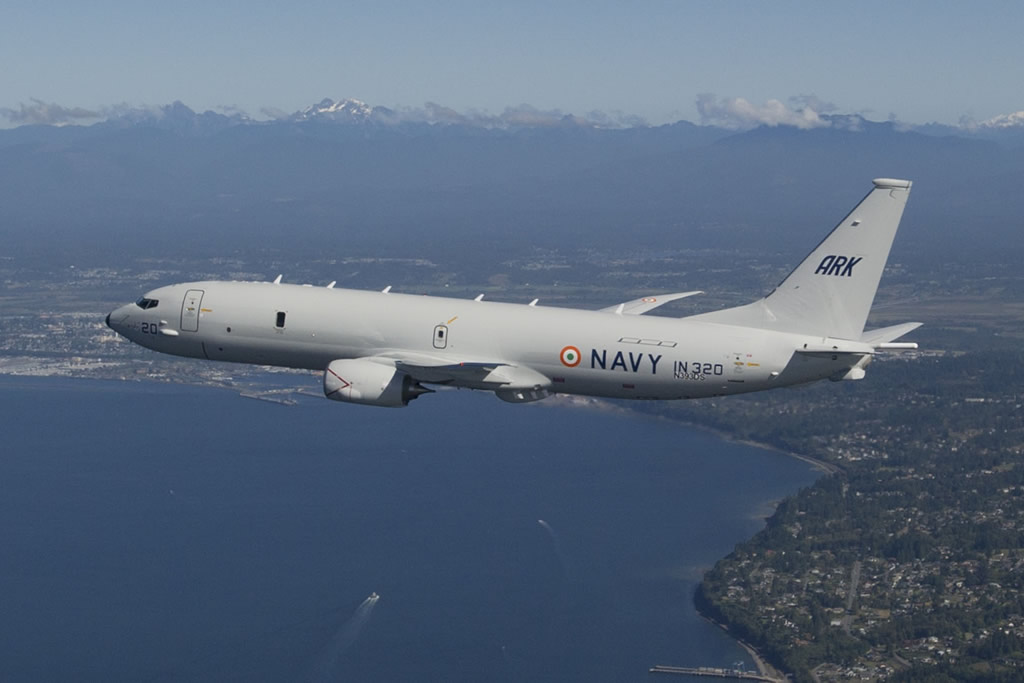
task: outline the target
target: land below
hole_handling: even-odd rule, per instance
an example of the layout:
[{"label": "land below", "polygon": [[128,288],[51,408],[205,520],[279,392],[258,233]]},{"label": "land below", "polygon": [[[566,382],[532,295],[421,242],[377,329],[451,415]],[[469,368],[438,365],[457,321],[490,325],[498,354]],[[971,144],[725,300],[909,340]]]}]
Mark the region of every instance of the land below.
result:
[{"label": "land below", "polygon": [[[695,598],[700,610],[756,650],[772,666],[798,680],[1017,680],[1024,669],[1024,400],[1024,279],[1011,266],[995,263],[962,265],[890,264],[869,327],[914,320],[926,324],[909,338],[921,343],[920,350],[876,357],[864,381],[817,384],[794,390],[702,401],[616,404],[616,409],[663,416],[812,459],[823,466],[823,477],[780,503],[763,530],[709,569]],[[122,341],[101,323],[107,311],[163,283],[201,279],[272,279],[282,267],[272,256],[226,256],[186,262],[160,258],[126,260],[118,265],[50,261],[25,254],[0,258],[0,373],[193,383],[229,387],[251,398],[282,402],[317,388],[309,373],[187,361],[158,355]],[[509,262],[494,271],[469,280],[452,265],[421,260],[359,258],[310,262],[286,274],[286,281],[339,281],[339,285],[471,297],[483,291],[489,299],[598,307],[646,294],[694,288],[708,291],[701,301],[683,300],[662,313],[677,316],[751,300],[786,273],[787,265],[717,252],[665,255],[590,252],[569,254],[547,252]]]}]

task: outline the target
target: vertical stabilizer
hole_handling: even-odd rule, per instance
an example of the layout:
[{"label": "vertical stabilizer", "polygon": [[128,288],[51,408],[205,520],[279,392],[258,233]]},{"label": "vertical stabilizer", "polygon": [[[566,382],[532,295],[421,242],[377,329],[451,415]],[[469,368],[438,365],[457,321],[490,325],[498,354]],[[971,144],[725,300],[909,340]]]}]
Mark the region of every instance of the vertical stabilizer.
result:
[{"label": "vertical stabilizer", "polygon": [[910,180],[874,179],[874,188],[776,289],[763,299],[744,306],[697,315],[690,319],[852,340],[860,339],[911,188]]}]

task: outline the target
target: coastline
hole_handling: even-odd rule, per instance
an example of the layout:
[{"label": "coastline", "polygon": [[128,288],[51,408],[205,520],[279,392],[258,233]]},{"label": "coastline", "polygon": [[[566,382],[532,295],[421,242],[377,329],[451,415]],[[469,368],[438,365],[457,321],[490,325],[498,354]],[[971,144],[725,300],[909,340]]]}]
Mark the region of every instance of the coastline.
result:
[{"label": "coastline", "polygon": [[771,451],[805,462],[826,475],[841,473],[843,468],[809,455],[792,451],[764,442],[739,438],[725,431],[696,422],[663,415],[653,415],[615,404],[603,399],[562,394],[556,394],[550,398],[572,407],[600,410],[625,415],[632,415],[665,420],[683,426],[699,430],[725,441]]},{"label": "coastline", "polygon": [[768,662],[765,658],[755,647],[738,637],[729,630],[728,626],[714,619],[701,611],[699,605],[696,608],[699,615],[705,620],[726,632],[730,637],[748,653],[754,662],[759,674],[759,675],[773,678],[779,681],[784,681],[788,680],[788,675],[784,672],[778,669]]},{"label": "coastline", "polygon": [[[770,450],[807,463],[827,477],[842,472],[842,468],[818,459],[808,455],[786,450],[773,445],[748,439],[740,439],[724,431],[684,420],[674,420],[669,417],[664,418],[683,425],[703,430],[723,440],[763,449]],[[694,607],[700,617],[720,628],[751,656],[760,675],[770,677],[780,681],[790,680],[788,674],[778,669],[767,661],[763,654],[755,647],[733,633],[727,624],[718,621],[707,614],[701,608],[695,594],[693,600]],[[773,506],[777,509],[779,501]]]},{"label": "coastline", "polygon": [[746,439],[739,439],[730,435],[726,432],[713,428],[703,427],[699,424],[683,421],[676,421],[682,424],[696,428],[701,428],[724,440],[776,452],[805,462],[826,475],[841,473],[843,469],[838,466],[808,455],[784,449],[767,443]]},{"label": "coastline", "polygon": [[[563,405],[586,409],[594,409],[624,415],[652,417],[702,431],[724,441],[735,443],[771,451],[805,462],[827,477],[844,471],[840,467],[808,455],[787,450],[771,444],[736,437],[728,432],[691,421],[673,418],[669,416],[647,414],[597,398],[562,395],[557,395],[551,398],[560,398]],[[727,624],[714,619],[703,610],[695,592],[692,602],[697,613],[701,618],[721,629],[750,655],[760,675],[783,681],[789,680],[788,675],[771,664],[757,648],[733,633]],[[773,512],[781,501],[774,501]]]}]

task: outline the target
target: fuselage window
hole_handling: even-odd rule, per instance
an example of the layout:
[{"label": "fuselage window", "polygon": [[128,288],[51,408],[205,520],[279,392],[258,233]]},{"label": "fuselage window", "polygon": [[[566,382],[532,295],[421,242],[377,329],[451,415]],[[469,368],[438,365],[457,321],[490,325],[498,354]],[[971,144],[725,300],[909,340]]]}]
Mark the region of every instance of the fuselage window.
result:
[{"label": "fuselage window", "polygon": [[276,328],[284,328],[285,324],[286,312],[277,312],[276,317]]}]

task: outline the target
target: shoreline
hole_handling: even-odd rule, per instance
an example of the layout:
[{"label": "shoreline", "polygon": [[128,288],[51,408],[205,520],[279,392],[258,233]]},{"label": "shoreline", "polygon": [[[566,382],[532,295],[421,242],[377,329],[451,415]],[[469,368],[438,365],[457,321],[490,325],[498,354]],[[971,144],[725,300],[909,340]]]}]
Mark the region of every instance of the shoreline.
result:
[{"label": "shoreline", "polygon": [[552,398],[569,407],[598,410],[617,413],[621,415],[638,416],[668,421],[675,424],[699,430],[725,441],[775,452],[805,462],[826,475],[838,474],[843,471],[841,467],[806,454],[788,450],[768,443],[739,438],[720,429],[696,422],[663,415],[654,415],[638,411],[627,406],[620,406],[599,398],[585,397],[563,394],[555,394]]},{"label": "shoreline", "polygon": [[703,613],[698,606],[696,607],[698,615],[706,621],[721,629],[750,655],[758,671],[759,675],[773,678],[779,681],[787,681],[789,675],[778,669],[768,662],[764,656],[754,647],[731,632],[728,626]]},{"label": "shoreline", "polygon": [[[769,444],[748,439],[741,439],[720,429],[686,420],[676,419],[669,416],[648,414],[596,398],[561,395],[555,395],[561,397],[561,404],[573,407],[602,410],[622,415],[651,417],[702,431],[724,441],[753,447],[778,453],[805,462],[826,476],[842,473],[842,468],[838,466],[808,455],[791,451]],[[767,660],[755,647],[732,632],[728,625],[709,616],[700,608],[695,593],[691,601],[698,616],[722,630],[742,648],[746,651],[754,663],[760,675],[776,679],[781,682],[789,680],[788,675],[771,664]],[[782,500],[773,502],[773,513]]]},{"label": "shoreline", "polygon": [[[843,471],[841,467],[831,464],[808,455],[786,450],[773,445],[746,439],[740,439],[721,430],[705,426],[685,420],[674,420],[669,417],[664,418],[683,425],[703,430],[723,440],[772,451],[791,457],[809,464],[825,476],[831,476]],[[699,605],[695,594],[692,600],[695,610],[699,616],[722,630],[750,655],[756,666],[760,675],[774,678],[780,682],[789,680],[789,675],[770,664],[763,655],[752,645],[734,634],[726,623],[722,623],[704,613]],[[777,508],[780,501],[777,501],[773,508]]]},{"label": "shoreline", "polygon": [[723,440],[775,452],[805,462],[826,475],[831,475],[843,472],[842,468],[837,465],[832,464],[809,455],[787,450],[764,442],[738,438],[718,429],[708,427],[695,423],[683,420],[672,420],[672,418],[665,418],[681,424],[704,430]]},{"label": "shoreline", "polygon": [[[594,409],[617,413],[621,415],[650,417],[702,431],[724,441],[753,447],[778,453],[805,462],[826,476],[842,473],[842,468],[809,455],[787,450],[773,445],[748,439],[739,438],[722,430],[687,420],[673,418],[669,416],[647,414],[624,406],[620,406],[598,398],[560,395],[564,406]],[[691,601],[698,616],[722,630],[748,654],[754,663],[760,675],[776,679],[781,682],[789,680],[788,674],[772,665],[756,647],[734,634],[726,623],[722,623],[706,614],[699,605],[695,593]],[[773,514],[781,500],[772,502]]]}]

